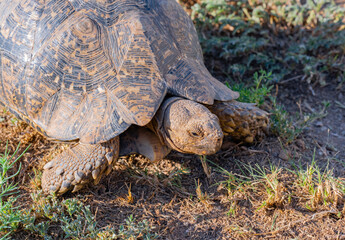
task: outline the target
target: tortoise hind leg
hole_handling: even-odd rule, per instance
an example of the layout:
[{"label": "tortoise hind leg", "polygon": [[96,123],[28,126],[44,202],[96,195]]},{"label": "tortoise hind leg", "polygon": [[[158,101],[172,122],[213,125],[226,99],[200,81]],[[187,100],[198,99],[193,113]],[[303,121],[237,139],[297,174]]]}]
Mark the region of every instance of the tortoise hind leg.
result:
[{"label": "tortoise hind leg", "polygon": [[225,135],[230,135],[233,139],[249,143],[253,142],[255,138],[261,138],[267,132],[269,123],[268,113],[262,110],[255,106],[255,104],[238,102],[234,100],[225,102],[221,101],[215,101],[213,105],[209,106],[210,111],[218,116],[223,131]]},{"label": "tortoise hind leg", "polygon": [[44,171],[42,177],[42,188],[44,192],[57,192],[58,194],[62,194],[73,188],[73,192],[79,190],[84,184],[89,182],[93,179],[96,184],[97,184],[103,175],[109,173],[111,169],[113,161],[118,158],[119,150],[119,136],[110,141],[99,144],[84,144],[80,143],[73,147],[64,151],[44,166]]}]

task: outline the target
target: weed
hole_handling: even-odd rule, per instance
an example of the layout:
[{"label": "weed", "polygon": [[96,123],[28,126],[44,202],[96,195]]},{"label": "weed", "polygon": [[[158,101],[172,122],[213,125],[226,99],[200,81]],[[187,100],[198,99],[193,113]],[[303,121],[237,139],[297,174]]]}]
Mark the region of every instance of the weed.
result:
[{"label": "weed", "polygon": [[250,184],[250,178],[248,177],[232,173],[216,164],[210,161],[209,161],[214,167],[215,165],[215,171],[220,173],[225,179],[216,183],[220,186],[218,186],[218,191],[222,190],[220,189],[225,189],[227,193],[227,200],[229,204],[229,209],[227,213],[228,216],[236,216],[237,210],[237,200],[239,199],[239,195],[246,192],[246,186]]},{"label": "weed", "polygon": [[218,173],[222,174],[225,179],[225,180],[218,182],[219,185],[225,186],[226,189],[229,196],[231,196],[238,191],[242,189],[243,185],[244,185],[249,182],[250,178],[246,176],[237,174],[230,172],[229,171],[210,161],[209,161],[214,167],[215,165],[215,171],[220,172]]},{"label": "weed", "polygon": [[136,239],[141,238],[146,240],[153,239],[159,237],[155,234],[151,234],[152,229],[147,221],[145,220],[138,222],[136,222],[134,217],[132,216],[134,215],[130,215],[125,221],[127,225],[122,225],[119,227],[118,236],[121,239]]},{"label": "weed", "polygon": [[298,196],[300,196],[303,192],[303,197],[307,199],[306,208],[310,210],[314,210],[318,204],[323,204],[325,205],[332,204],[337,207],[338,202],[345,194],[345,182],[338,179],[333,176],[333,171],[329,169],[327,165],[323,171],[316,163],[315,156],[315,149],[311,163],[304,168],[300,165],[297,166],[293,164],[294,171],[289,170],[297,177],[295,183],[300,190]]},{"label": "weed", "polygon": [[279,176],[281,175],[282,169],[271,164],[269,171],[262,167],[257,164],[253,166],[245,164],[242,165],[248,172],[252,179],[253,179],[251,183],[252,188],[258,191],[258,187],[265,189],[265,194],[266,198],[256,210],[257,211],[264,207],[265,208],[278,207],[282,207],[286,199],[285,188],[282,182],[279,181]]},{"label": "weed", "polygon": [[201,184],[198,178],[198,181],[194,184],[196,184],[196,194],[199,201],[206,205],[208,205],[207,202],[208,198],[207,193],[203,193],[201,189]]},{"label": "weed", "polygon": [[273,106],[271,112],[272,112],[271,119],[271,131],[284,139],[286,143],[291,143],[301,132],[302,134],[303,129],[297,126],[298,127],[295,126],[294,121],[284,108],[282,105],[279,105],[274,97],[271,97],[271,101]]},{"label": "weed", "polygon": [[[250,87],[245,87],[244,83],[235,84],[231,87],[233,91],[238,91],[240,94],[239,101],[244,102],[251,103],[255,103],[259,106],[260,106],[264,103],[265,99],[269,94],[273,86],[274,85],[270,85],[270,83],[272,79],[272,74],[271,72],[267,73],[263,70],[260,70],[260,76],[257,71],[254,74],[254,86]],[[227,82],[227,86],[230,87],[228,83]]]},{"label": "weed", "polygon": [[1,239],[7,239],[7,237],[19,228],[20,224],[24,224],[32,219],[27,213],[26,211],[21,209],[16,203],[18,199],[18,186],[13,182],[15,177],[19,172],[21,167],[19,165],[18,172],[11,174],[9,173],[13,168],[16,163],[21,157],[27,149],[21,153],[17,158],[16,156],[18,152],[19,144],[14,153],[10,157],[8,149],[8,145],[6,145],[5,153],[0,156],[0,220],[0,236],[3,235]]},{"label": "weed", "polygon": [[35,216],[35,219],[29,224],[25,225],[25,229],[35,232],[46,239],[50,238],[48,231],[50,226],[53,224],[61,225],[60,226],[65,235],[64,238],[81,239],[90,239],[95,238],[100,231],[97,227],[97,223],[88,206],[84,206],[79,200],[73,198],[71,199],[66,199],[60,202],[56,197],[52,195],[45,197],[40,192],[31,194],[34,203],[31,208],[31,214]]},{"label": "weed", "polygon": [[30,214],[34,216],[29,223],[25,224],[24,226],[26,230],[33,232],[46,239],[53,239],[49,233],[49,228],[54,225],[59,226],[64,233],[64,238],[67,239],[136,239],[141,236],[144,239],[154,239],[155,235],[151,233],[152,229],[146,220],[136,223],[132,215],[126,220],[126,225],[122,225],[117,229],[108,227],[103,229],[97,228],[97,222],[89,207],[84,205],[77,199],[73,198],[60,201],[53,195],[43,196],[41,192],[31,194],[34,203],[31,207]]},{"label": "weed", "polygon": [[282,207],[288,200],[286,189],[283,184],[279,179],[283,170],[283,169],[270,164],[270,169],[267,170],[257,164],[253,166],[244,163],[240,163],[239,168],[242,169],[243,175],[234,174],[221,167],[214,164],[216,167],[216,171],[220,172],[226,179],[217,183],[227,188],[230,204],[228,215],[235,215],[237,203],[232,199],[239,199],[240,194],[245,198],[251,198],[257,202],[259,197],[255,195],[260,195],[260,198],[265,198],[257,204],[256,211],[257,211],[263,208],[268,209],[274,207]]},{"label": "weed", "polygon": [[181,165],[172,167],[165,167],[162,169],[155,165],[150,168],[145,167],[143,168],[132,164],[124,160],[124,163],[127,165],[128,169],[134,177],[145,181],[152,185],[152,186],[164,188],[169,187],[173,188],[176,190],[182,188],[181,179],[182,181],[182,176],[190,173],[189,169]]}]

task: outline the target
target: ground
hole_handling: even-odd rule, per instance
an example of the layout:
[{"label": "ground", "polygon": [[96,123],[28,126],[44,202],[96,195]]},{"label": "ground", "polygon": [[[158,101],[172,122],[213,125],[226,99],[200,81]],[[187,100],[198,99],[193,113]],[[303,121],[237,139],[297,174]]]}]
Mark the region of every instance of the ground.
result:
[{"label": "ground", "polygon": [[[311,83],[292,76],[274,84],[271,93],[286,110],[296,123],[307,116],[317,116],[313,122],[308,123],[292,141],[288,141],[278,134],[272,131],[262,140],[250,145],[235,143],[230,138],[225,138],[222,149],[215,155],[204,157],[173,152],[160,162],[152,163],[141,156],[134,155],[120,159],[112,172],[97,185],[90,184],[77,193],[69,193],[57,198],[60,202],[66,199],[78,199],[80,204],[88,205],[99,229],[107,227],[116,229],[127,224],[126,220],[133,214],[136,225],[146,219],[150,234],[160,239],[314,239],[345,239],[345,207],[344,203],[345,159],[345,84],[330,80],[321,85],[317,82]],[[20,188],[20,198],[16,204],[28,209],[35,204],[31,194],[40,192],[39,176],[45,163],[68,145],[62,143],[51,141],[42,136],[26,124],[17,120],[4,108],[0,115],[0,152],[5,152],[6,146],[12,153],[20,143],[19,153],[29,146],[12,171],[22,168],[15,179]],[[62,228],[62,224],[51,221],[46,233],[53,239],[61,239],[65,234]],[[13,239],[44,239],[38,233],[20,228],[12,235]],[[272,112],[272,104],[267,103],[262,105],[265,110]],[[224,75],[212,70],[213,75],[224,81]],[[49,221],[41,215],[34,222]],[[206,55],[206,62],[211,62],[211,56]],[[134,235],[143,239],[144,234]],[[195,2],[189,1],[190,6]]]},{"label": "ground", "polygon": [[[292,115],[300,111],[298,103],[302,103],[302,111],[310,111],[322,107],[322,101],[326,100],[331,103],[326,116],[310,125],[294,143],[284,146],[275,135],[269,135],[262,142],[248,146],[234,144],[227,138],[220,153],[207,157],[210,161],[208,171],[204,169],[199,156],[187,155],[174,152],[157,164],[137,156],[122,159],[117,169],[95,186],[91,185],[76,194],[69,194],[59,198],[77,198],[90,207],[100,227],[121,225],[130,214],[134,215],[138,222],[146,218],[161,239],[190,239],[267,238],[267,237],[288,239],[292,238],[311,239],[319,237],[323,239],[342,239],[345,235],[343,217],[338,218],[337,213],[342,211],[343,201],[335,207],[321,205],[312,210],[307,209],[300,200],[294,198],[291,202],[268,208],[258,209],[267,196],[259,186],[257,190],[245,190],[230,198],[225,186],[218,183],[227,179],[224,173],[218,171],[220,166],[230,172],[242,174],[238,166],[242,163],[260,166],[269,169],[270,165],[291,168],[289,161],[301,162],[304,166],[311,163],[315,151],[315,159],[321,167],[328,164],[336,176],[344,177],[344,162],[338,161],[344,158],[344,131],[345,113],[336,103],[341,101],[345,89],[337,90],[332,85],[314,89],[315,95],[302,84],[297,88],[293,81],[279,87],[278,98],[289,110]],[[34,175],[34,169],[42,169],[42,165],[51,158],[50,154],[65,145],[47,140],[25,124],[20,122],[13,124],[9,113],[2,113],[0,136],[7,141],[12,150],[21,142],[20,150],[31,144],[21,161],[22,169],[17,178],[21,188],[23,204],[31,205],[29,194],[36,190],[30,183]],[[292,188],[289,184],[294,182],[293,177],[288,171],[279,174],[280,182]],[[36,235],[28,236],[26,232],[19,232],[16,239],[37,239]],[[169,179],[168,175],[173,173],[177,169],[187,169],[185,174],[179,173]],[[176,180],[180,175],[181,179],[180,184],[172,185]],[[228,211],[236,204],[236,209],[233,214]],[[6,142],[2,140],[1,150],[3,153]],[[128,191],[131,191],[131,199],[128,198]],[[143,171],[148,168],[148,175]],[[286,156],[285,151],[292,156]],[[200,185],[200,192],[196,191]],[[163,177],[157,176],[167,174]]]}]

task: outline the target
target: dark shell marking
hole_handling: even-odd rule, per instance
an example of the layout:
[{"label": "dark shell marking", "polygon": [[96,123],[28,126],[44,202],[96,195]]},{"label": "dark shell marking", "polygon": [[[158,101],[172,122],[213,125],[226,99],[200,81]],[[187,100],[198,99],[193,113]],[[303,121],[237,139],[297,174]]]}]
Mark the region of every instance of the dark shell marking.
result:
[{"label": "dark shell marking", "polygon": [[192,22],[175,0],[32,0],[15,0],[0,2],[0,102],[6,105],[16,114],[34,126],[41,132],[50,137],[61,140],[79,140],[85,143],[94,143],[103,142],[113,138],[123,132],[132,124],[143,126],[151,120],[167,93],[188,98],[203,103],[212,104],[214,100],[231,100],[237,98],[238,94],[233,92],[210,76],[204,65],[197,35]]}]

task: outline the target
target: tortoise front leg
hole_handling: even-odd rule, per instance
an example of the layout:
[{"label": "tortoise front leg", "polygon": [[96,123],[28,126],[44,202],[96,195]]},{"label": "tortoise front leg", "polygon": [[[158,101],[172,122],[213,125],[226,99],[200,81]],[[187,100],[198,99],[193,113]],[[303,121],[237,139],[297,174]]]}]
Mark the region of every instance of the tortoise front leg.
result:
[{"label": "tortoise front leg", "polygon": [[255,106],[255,104],[238,102],[234,100],[225,102],[217,101],[212,105],[208,107],[212,113],[216,114],[219,118],[222,129],[225,135],[230,135],[233,139],[249,143],[253,142],[255,138],[261,138],[267,131],[269,123],[268,113],[262,110]]},{"label": "tortoise front leg", "polygon": [[99,144],[85,144],[79,143],[75,146],[66,150],[57,156],[51,161],[44,166],[44,171],[42,177],[42,188],[44,192],[55,192],[59,194],[62,194],[73,188],[73,192],[79,190],[84,184],[93,180],[96,185],[104,174],[108,174],[111,170],[113,161],[117,159],[119,154],[119,136],[110,141]]}]

